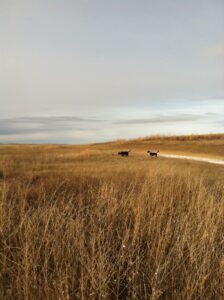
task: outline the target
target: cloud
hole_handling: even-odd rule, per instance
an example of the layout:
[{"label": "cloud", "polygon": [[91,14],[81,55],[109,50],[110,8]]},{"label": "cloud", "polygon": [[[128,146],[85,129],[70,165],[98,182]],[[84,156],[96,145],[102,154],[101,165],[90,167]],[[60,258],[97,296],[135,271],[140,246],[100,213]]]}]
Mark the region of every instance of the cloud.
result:
[{"label": "cloud", "polygon": [[50,116],[46,117],[22,117],[16,118],[0,119],[0,136],[5,136],[21,134],[31,134],[48,132],[67,131],[74,130],[83,131],[87,128],[83,127],[84,124],[102,122],[102,120],[96,119],[91,119],[72,116]]},{"label": "cloud", "polygon": [[200,110],[188,111],[184,110],[182,114],[178,111],[168,111],[164,114],[160,114],[154,111],[148,112],[144,110],[140,112],[136,111],[126,111],[126,114],[118,114],[104,115],[104,119],[78,116],[55,116],[23,117],[0,119],[0,143],[85,143],[106,141],[121,138],[133,138],[139,135],[139,129],[142,135],[159,134],[167,133],[172,134],[176,133],[181,134],[194,133],[192,132],[201,133],[216,131],[222,132],[222,126],[223,115],[219,113],[220,109],[216,112],[209,110],[202,112],[200,106]]},{"label": "cloud", "polygon": [[224,126],[224,119],[216,121],[214,121],[214,124],[217,126]]},{"label": "cloud", "polygon": [[208,116],[207,114],[202,115],[190,114],[179,114],[177,115],[159,115],[149,118],[135,119],[123,120],[115,122],[115,124],[146,124],[165,123],[173,123],[180,122],[197,121],[202,119]]},{"label": "cloud", "polygon": [[224,44],[217,44],[210,47],[206,47],[208,48],[204,49],[203,53],[205,57],[212,57],[217,58],[221,57],[224,58]]}]

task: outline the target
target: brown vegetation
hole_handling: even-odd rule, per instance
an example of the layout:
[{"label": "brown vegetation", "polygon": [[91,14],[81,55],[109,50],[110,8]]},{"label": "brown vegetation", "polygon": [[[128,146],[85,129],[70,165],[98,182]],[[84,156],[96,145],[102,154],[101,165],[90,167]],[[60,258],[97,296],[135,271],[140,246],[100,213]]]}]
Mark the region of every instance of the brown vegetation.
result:
[{"label": "brown vegetation", "polygon": [[7,146],[1,145],[0,151],[0,299],[224,299],[224,245],[223,241],[224,223],[224,191],[223,187],[224,173],[223,167],[199,163],[161,159],[151,160],[146,156],[133,153],[129,158],[125,159],[113,154],[115,149],[87,146]]},{"label": "brown vegetation", "polygon": [[[122,149],[127,147],[136,151],[144,151],[147,149],[158,149],[165,153],[181,154],[190,155],[210,157],[219,158],[224,158],[224,134],[210,134],[208,135],[169,136],[153,136],[134,139],[128,140],[119,140],[112,143],[100,144],[97,145],[97,148],[105,149],[109,148],[111,149],[118,148]],[[96,147],[93,144],[92,147]]]},{"label": "brown vegetation", "polygon": [[157,135],[146,137],[136,139],[139,140],[152,140],[169,141],[200,141],[204,140],[208,141],[211,140],[224,140],[224,134],[209,134],[203,135],[197,134],[193,134],[191,135],[171,135],[165,136],[167,135]]}]

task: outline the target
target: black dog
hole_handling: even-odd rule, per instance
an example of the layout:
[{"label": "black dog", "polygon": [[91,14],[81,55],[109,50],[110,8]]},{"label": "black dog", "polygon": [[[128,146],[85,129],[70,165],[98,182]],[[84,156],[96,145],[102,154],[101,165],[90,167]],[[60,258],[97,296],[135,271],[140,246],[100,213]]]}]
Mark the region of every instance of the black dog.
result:
[{"label": "black dog", "polygon": [[123,156],[127,156],[125,157],[129,156],[129,154],[130,150],[128,151],[122,151],[118,152],[118,155]]},{"label": "black dog", "polygon": [[157,154],[159,153],[159,149],[157,152],[153,152],[149,150],[146,152],[152,157],[157,157]]}]

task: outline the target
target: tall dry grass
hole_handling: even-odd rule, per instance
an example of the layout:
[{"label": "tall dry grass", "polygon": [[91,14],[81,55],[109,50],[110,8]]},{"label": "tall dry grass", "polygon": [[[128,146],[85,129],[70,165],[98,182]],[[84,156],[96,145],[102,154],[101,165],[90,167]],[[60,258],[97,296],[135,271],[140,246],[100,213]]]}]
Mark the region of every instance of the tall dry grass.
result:
[{"label": "tall dry grass", "polygon": [[179,165],[172,161],[151,159],[141,156],[122,158],[114,156],[109,153],[79,150],[75,153],[69,148],[56,147],[46,150],[33,147],[22,150],[20,148],[12,150],[10,155],[4,154],[1,161],[0,190],[0,299],[190,299],[224,299],[224,209],[223,168],[204,164],[183,162]]},{"label": "tall dry grass", "polygon": [[170,141],[203,141],[220,140],[224,140],[224,134],[220,134],[222,133],[218,134],[200,134],[182,135],[154,135],[146,137],[141,137],[137,139],[133,139],[139,141],[151,140]]},{"label": "tall dry grass", "polygon": [[205,135],[194,135],[172,136],[164,136],[156,135],[158,136],[141,137],[136,139],[126,140],[119,140],[112,143],[107,143],[99,145],[96,145],[96,147],[101,147],[101,149],[105,149],[109,148],[111,149],[115,148],[126,149],[130,149],[139,151],[145,151],[149,149],[158,149],[162,151],[162,152],[178,154],[193,155],[199,156],[212,157],[220,159],[224,159],[224,134],[209,134]]}]

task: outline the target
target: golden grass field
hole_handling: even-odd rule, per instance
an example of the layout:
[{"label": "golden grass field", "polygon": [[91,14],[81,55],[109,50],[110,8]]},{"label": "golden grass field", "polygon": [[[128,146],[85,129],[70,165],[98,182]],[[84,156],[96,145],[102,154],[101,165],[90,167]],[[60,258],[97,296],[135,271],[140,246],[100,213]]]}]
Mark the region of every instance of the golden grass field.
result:
[{"label": "golden grass field", "polygon": [[[154,299],[224,299],[224,166],[190,161],[160,158],[149,158],[144,151],[151,148],[174,153],[189,153],[224,158],[224,135],[210,135],[198,137],[158,137],[91,145],[0,145],[0,299]],[[132,149],[130,157],[120,157],[115,154],[121,149]]]}]

